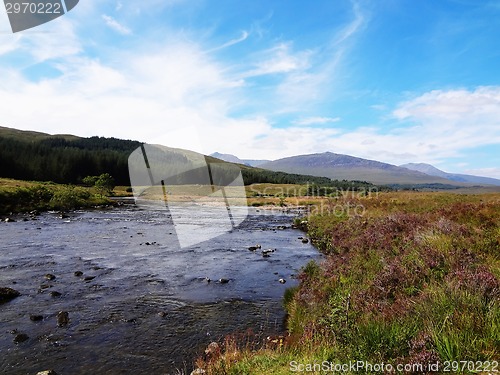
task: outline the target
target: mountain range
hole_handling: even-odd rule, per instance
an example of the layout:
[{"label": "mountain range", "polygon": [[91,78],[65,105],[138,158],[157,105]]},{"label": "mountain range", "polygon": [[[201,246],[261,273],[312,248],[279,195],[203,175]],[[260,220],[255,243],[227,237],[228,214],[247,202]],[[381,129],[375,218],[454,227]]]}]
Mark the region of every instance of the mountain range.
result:
[{"label": "mountain range", "polygon": [[399,166],[412,170],[417,171],[433,176],[441,177],[452,181],[479,184],[500,185],[500,180],[494,178],[477,176],[464,174],[460,174],[448,173],[441,170],[429,164],[423,163],[407,163]]},{"label": "mountain range", "polygon": [[[329,152],[294,156],[271,161],[259,160],[259,168],[290,173],[303,174],[326,177],[339,180],[353,180],[366,181],[376,184],[389,184],[410,185],[435,184],[461,186],[470,186],[470,184],[500,186],[500,179],[460,174],[453,174],[442,171],[428,164],[418,163],[411,163],[398,166],[382,162]],[[212,156],[228,161],[245,164],[245,160],[238,159],[235,155],[215,153]]]}]

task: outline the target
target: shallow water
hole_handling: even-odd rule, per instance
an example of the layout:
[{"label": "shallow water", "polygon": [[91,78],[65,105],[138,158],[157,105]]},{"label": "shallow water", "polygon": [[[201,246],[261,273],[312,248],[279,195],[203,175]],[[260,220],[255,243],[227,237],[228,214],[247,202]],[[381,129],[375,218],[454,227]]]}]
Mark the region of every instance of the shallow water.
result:
[{"label": "shallow water", "polygon": [[[132,205],[116,209],[75,212],[62,220],[56,213],[44,213],[35,220],[0,223],[0,286],[15,288],[22,296],[0,305],[0,374],[34,374],[38,371],[53,369],[59,374],[176,374],[179,369],[189,373],[193,367],[193,361],[210,342],[249,329],[264,336],[283,331],[282,295],[286,289],[297,284],[294,275],[311,259],[318,259],[319,255],[315,248],[298,240],[304,233],[289,227],[294,216],[251,209],[249,218],[233,232],[182,250],[177,244],[174,228],[163,211],[142,210]],[[248,247],[257,244],[277,250],[268,258],[263,258],[260,252],[249,251]],[[63,327],[56,326],[58,311],[69,311],[70,323]],[[13,340],[19,332],[29,335],[28,341],[16,344]],[[35,322],[30,320],[30,315],[43,315],[43,321]],[[45,274],[54,274],[55,280],[46,280]],[[50,296],[53,291],[61,293],[59,297]],[[228,279],[228,283],[217,282],[220,278]],[[276,229],[284,224],[289,228],[284,230]],[[84,272],[82,276],[74,276],[76,271]],[[218,225],[216,219],[208,225]],[[278,282],[284,277],[286,284]]]}]

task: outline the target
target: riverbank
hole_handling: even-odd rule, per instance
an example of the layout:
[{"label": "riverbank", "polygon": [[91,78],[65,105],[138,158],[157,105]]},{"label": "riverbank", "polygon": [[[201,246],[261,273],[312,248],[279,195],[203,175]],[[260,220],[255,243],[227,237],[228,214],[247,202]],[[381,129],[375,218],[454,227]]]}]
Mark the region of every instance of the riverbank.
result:
[{"label": "riverbank", "polygon": [[[230,338],[221,343],[220,355],[198,359],[197,366],[208,374],[288,374],[292,371],[329,371],[359,360],[357,371],[348,366],[346,373],[360,371],[370,372],[369,365],[376,366],[383,372],[391,368],[379,368],[382,363],[413,373],[435,371],[456,371],[456,361],[466,361],[466,371],[493,371],[500,355],[500,194],[460,195],[437,193],[381,193],[367,197],[352,197],[337,202],[334,210],[317,209],[317,213],[296,223],[306,229],[313,243],[326,255],[322,264],[309,263],[299,276],[300,285],[285,292],[285,304],[288,312],[287,335],[281,338],[261,341],[259,350],[249,350],[246,343]],[[363,207],[363,211],[354,212],[353,207]]]},{"label": "riverbank", "polygon": [[49,211],[50,210],[63,211],[100,206],[113,205],[114,203],[106,197],[99,194],[92,188],[70,185],[57,184],[50,182],[34,182],[0,178],[0,215],[5,216],[18,213]]}]

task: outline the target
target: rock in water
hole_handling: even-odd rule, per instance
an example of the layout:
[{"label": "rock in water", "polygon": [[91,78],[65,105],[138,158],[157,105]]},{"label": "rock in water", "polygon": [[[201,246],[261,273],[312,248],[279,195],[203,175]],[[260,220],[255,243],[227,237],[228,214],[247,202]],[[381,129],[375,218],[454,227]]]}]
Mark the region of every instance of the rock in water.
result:
[{"label": "rock in water", "polygon": [[50,281],[56,279],[56,277],[52,274],[47,274],[46,273],[45,278]]},{"label": "rock in water", "polygon": [[29,338],[29,336],[23,333],[19,334],[17,334],[14,339],[14,341],[16,344],[24,342],[28,340]]},{"label": "rock in water", "polygon": [[229,282],[229,279],[224,278],[220,278],[219,281],[221,284],[224,284]]},{"label": "rock in water", "polygon": [[281,284],[285,284],[286,282],[286,280],[282,278],[280,278],[279,281]]},{"label": "rock in water", "polygon": [[44,320],[42,315],[30,315],[30,320],[35,322],[40,321]]},{"label": "rock in water", "polygon": [[303,238],[302,241],[302,243],[306,244],[307,243],[310,241],[306,238]]},{"label": "rock in water", "polygon": [[59,375],[53,370],[46,370],[44,371],[39,372],[35,375]]},{"label": "rock in water", "polygon": [[0,287],[0,303],[3,302],[9,301],[21,295],[20,294],[18,291],[7,287]]},{"label": "rock in water", "polygon": [[57,325],[60,327],[66,326],[69,322],[69,313],[65,311],[60,311],[57,315]]}]

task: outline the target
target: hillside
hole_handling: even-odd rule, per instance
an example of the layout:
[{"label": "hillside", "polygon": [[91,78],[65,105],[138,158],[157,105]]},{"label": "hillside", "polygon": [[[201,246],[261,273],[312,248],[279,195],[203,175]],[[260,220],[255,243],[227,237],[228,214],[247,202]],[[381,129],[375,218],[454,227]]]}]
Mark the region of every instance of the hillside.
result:
[{"label": "hillside", "polygon": [[[108,173],[112,175],[118,185],[130,185],[128,165],[128,159],[131,153],[143,144],[137,141],[98,137],[83,138],[71,135],[55,135],[0,127],[0,177],[34,181],[51,181],[59,183],[80,184],[85,176],[92,176]],[[364,186],[373,185],[361,182],[351,183],[344,181],[335,182],[328,178],[308,175],[272,171],[240,165],[245,185],[256,183],[297,184],[312,184],[353,188]],[[205,157],[207,162],[225,162],[211,156],[205,156],[186,150],[176,150],[186,156],[193,155]]]},{"label": "hillside", "polygon": [[498,179],[486,177],[462,174],[447,173],[429,164],[423,163],[410,163],[404,164],[399,166],[411,170],[417,171],[433,176],[441,177],[451,181],[460,182],[479,184],[493,185],[500,186],[500,180]]},{"label": "hillside", "polygon": [[103,173],[109,173],[113,175],[117,184],[128,186],[129,182],[127,161],[130,153],[142,144],[140,142],[99,137],[83,138],[70,135],[51,135],[43,133],[19,130],[0,127],[0,177],[12,178],[24,180],[53,181],[59,183],[81,183],[82,179],[89,175],[99,175]]},{"label": "hillside", "polygon": [[[281,171],[289,173],[305,173],[317,176],[324,176],[334,179],[359,180],[366,181],[377,184],[450,184],[450,180],[435,176],[430,176],[424,173],[381,162],[340,154],[325,152],[326,153],[295,156],[277,160],[263,164],[259,167],[275,171]],[[461,185],[459,182],[454,184]]]}]

